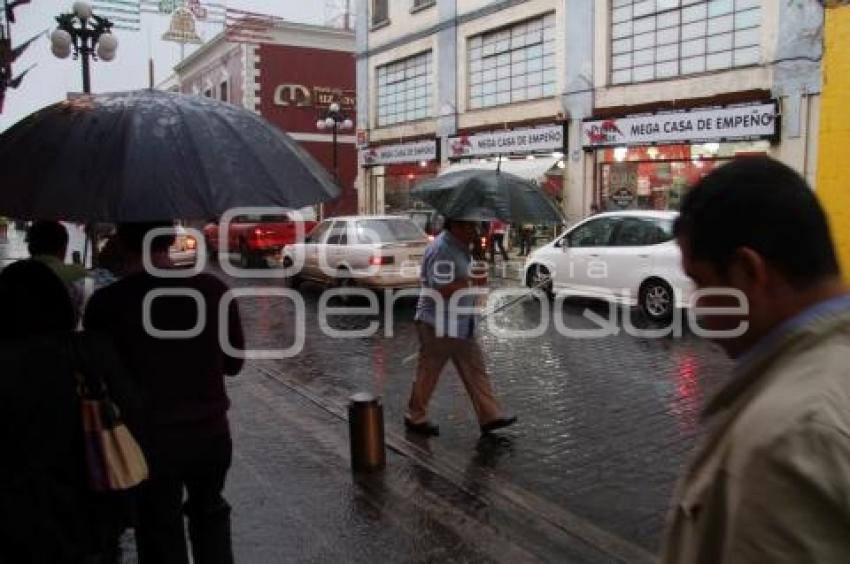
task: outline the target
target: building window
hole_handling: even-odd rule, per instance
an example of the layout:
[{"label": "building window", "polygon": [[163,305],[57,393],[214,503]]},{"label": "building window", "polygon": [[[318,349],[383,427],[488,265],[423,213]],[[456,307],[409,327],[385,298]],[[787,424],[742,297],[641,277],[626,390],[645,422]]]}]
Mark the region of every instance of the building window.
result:
[{"label": "building window", "polygon": [[211,98],[213,97],[213,90],[211,89],[206,89],[204,92],[204,97]]},{"label": "building window", "polygon": [[468,47],[469,109],[476,109],[555,96],[557,79],[555,53],[555,17],[553,13],[504,28],[469,38]]},{"label": "building window", "polygon": [[413,0],[411,11],[414,12],[436,5],[436,0]]},{"label": "building window", "polygon": [[371,20],[372,26],[377,26],[389,21],[389,15],[388,0],[372,0],[372,10],[371,14],[372,16]]},{"label": "building window", "polygon": [[229,90],[227,81],[220,82],[219,91],[219,99],[225,102],[229,102]]},{"label": "building window", "polygon": [[377,117],[379,127],[410,121],[428,118],[432,115],[432,52],[428,51],[411,57],[382,66],[377,68]]},{"label": "building window", "polygon": [[758,63],[761,56],[761,0],[611,0],[611,83],[618,84],[648,81],[705,72],[729,69]]}]

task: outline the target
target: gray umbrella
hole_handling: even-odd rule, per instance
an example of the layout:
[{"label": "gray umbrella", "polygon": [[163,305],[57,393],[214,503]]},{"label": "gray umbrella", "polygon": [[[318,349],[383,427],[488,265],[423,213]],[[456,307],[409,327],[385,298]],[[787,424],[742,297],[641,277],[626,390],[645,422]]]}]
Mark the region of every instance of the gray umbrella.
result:
[{"label": "gray umbrella", "polygon": [[411,192],[411,196],[424,201],[448,218],[476,220],[500,219],[507,222],[543,224],[559,224],[564,222],[563,216],[555,202],[532,182],[508,173],[489,170],[464,170],[435,177],[419,183]]},{"label": "gray umbrella", "polygon": [[340,191],[326,170],[286,134],[257,115],[238,106],[202,97],[148,90],[79,97],[40,109],[0,135],[0,214],[21,219],[52,219],[115,222],[215,218],[235,206],[274,206],[298,208],[335,198]]}]

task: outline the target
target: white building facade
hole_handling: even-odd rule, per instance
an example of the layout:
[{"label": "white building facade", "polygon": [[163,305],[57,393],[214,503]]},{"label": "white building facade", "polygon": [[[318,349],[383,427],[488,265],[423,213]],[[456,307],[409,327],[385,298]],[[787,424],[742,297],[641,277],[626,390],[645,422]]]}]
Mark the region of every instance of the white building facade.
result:
[{"label": "white building facade", "polygon": [[770,153],[814,180],[816,170],[823,8],[814,0],[359,0],[357,30],[358,137],[361,149],[358,208],[361,213],[399,212],[416,205],[406,195],[415,181],[454,167],[493,167],[500,158],[502,168],[535,178],[561,204],[570,222],[581,218],[594,209],[675,209],[687,188],[710,170],[737,155]]}]

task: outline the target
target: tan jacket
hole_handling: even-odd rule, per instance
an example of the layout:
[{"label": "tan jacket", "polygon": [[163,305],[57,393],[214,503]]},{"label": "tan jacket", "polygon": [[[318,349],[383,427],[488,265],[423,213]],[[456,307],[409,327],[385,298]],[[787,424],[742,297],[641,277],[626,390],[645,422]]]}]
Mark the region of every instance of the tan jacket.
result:
[{"label": "tan jacket", "polygon": [[679,486],[663,553],[664,563],[742,564],[813,563],[850,564],[850,312],[823,315],[804,327],[791,331],[778,344],[741,371],[710,404],[705,413],[712,416],[712,427],[703,446]]}]

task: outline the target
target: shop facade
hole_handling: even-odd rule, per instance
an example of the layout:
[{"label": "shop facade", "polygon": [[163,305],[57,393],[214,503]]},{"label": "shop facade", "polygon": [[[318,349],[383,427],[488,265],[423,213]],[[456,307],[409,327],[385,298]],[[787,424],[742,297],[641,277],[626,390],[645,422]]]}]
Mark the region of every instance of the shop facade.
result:
[{"label": "shop facade", "polygon": [[417,182],[436,176],[440,168],[440,160],[439,141],[433,137],[413,141],[367,146],[360,150],[359,163],[368,182],[367,189],[363,191],[366,201],[362,203],[371,213],[399,215],[405,214],[424,207],[421,203],[410,197],[410,192]]},{"label": "shop facade", "polygon": [[781,139],[781,127],[778,102],[771,100],[763,102],[719,107],[704,107],[675,112],[659,112],[634,116],[611,117],[585,120],[582,125],[583,147],[593,164],[588,182],[592,185],[592,210],[609,211],[628,209],[676,210],[688,189],[713,170],[736,157],[771,154]]},{"label": "shop facade", "polygon": [[459,170],[463,168],[478,168],[487,169],[498,168],[536,182],[554,199],[560,202],[563,198],[563,175],[564,165],[563,160],[567,151],[565,123],[533,126],[508,127],[501,130],[464,133],[447,138],[447,143],[449,163],[446,171]]}]

